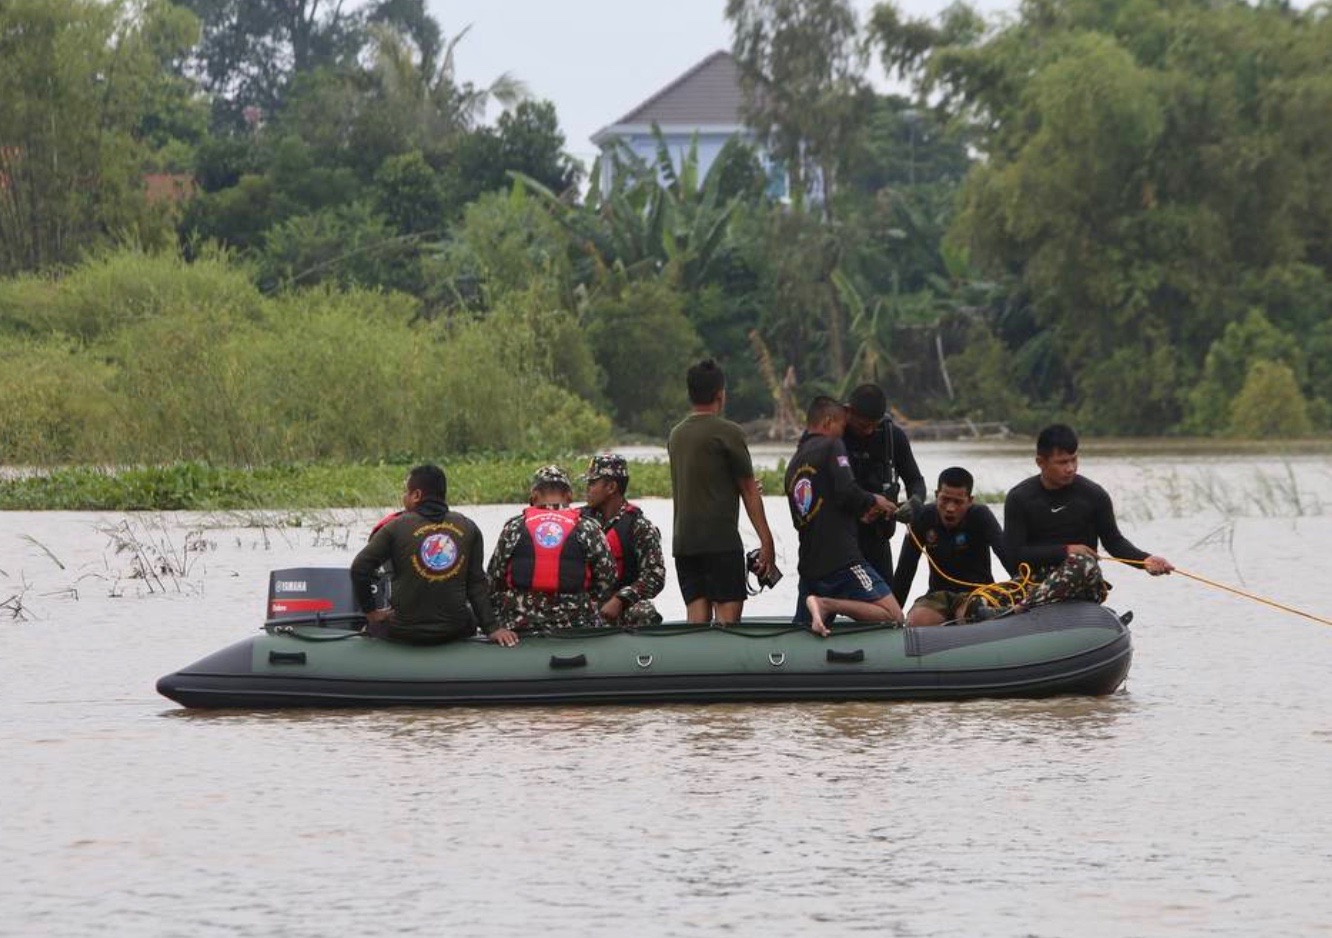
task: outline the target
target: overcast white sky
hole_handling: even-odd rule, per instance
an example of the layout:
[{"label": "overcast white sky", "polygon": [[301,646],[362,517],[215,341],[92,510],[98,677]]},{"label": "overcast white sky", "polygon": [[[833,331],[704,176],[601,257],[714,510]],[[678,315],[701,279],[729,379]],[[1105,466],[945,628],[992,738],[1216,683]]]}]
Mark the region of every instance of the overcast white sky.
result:
[{"label": "overcast white sky", "polygon": [[[596,150],[588,138],[600,128],[616,120],[713,51],[731,48],[731,31],[723,14],[726,0],[436,0],[429,0],[430,10],[450,39],[471,23],[471,30],[455,50],[459,78],[484,86],[506,71],[527,83],[534,97],[554,101],[570,152],[589,166]],[[952,0],[899,0],[898,5],[909,17],[934,16]],[[987,13],[1017,8],[1017,0],[979,0],[971,5]],[[852,0],[863,19],[876,4],[873,0]]]}]

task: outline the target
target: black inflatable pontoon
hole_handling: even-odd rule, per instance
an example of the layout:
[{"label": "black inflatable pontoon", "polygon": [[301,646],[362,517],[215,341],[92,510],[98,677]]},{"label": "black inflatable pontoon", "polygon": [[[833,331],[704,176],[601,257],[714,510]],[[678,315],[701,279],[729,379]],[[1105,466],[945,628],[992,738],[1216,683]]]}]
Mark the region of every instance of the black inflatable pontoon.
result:
[{"label": "black inflatable pontoon", "polygon": [[859,623],[840,623],[826,640],[778,619],[755,619],[732,625],[707,627],[676,623],[638,629],[571,630],[524,637],[519,646],[507,649],[477,638],[424,649],[362,636],[350,608],[345,569],[276,571],[271,579],[268,621],[262,631],[157,681],[158,692],[188,707],[243,707],[624,703],[807,700],[886,700],[1110,694],[1125,681],[1132,655],[1127,619],[1102,606],[1077,602],[1058,604],[975,624],[899,629]]}]

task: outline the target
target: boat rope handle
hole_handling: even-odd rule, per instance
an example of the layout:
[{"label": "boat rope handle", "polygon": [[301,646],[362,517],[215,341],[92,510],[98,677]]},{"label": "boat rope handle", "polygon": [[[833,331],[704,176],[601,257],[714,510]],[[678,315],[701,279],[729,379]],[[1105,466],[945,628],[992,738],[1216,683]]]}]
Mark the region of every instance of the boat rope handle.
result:
[{"label": "boat rope handle", "polygon": [[[315,643],[343,641],[352,638],[365,635],[361,630],[330,630],[321,633],[315,634],[299,631],[297,626],[287,625],[267,624],[260,629],[274,635],[285,635],[298,640]],[[333,635],[328,633],[333,631]]]},{"label": "boat rope handle", "polygon": [[[1315,615],[1262,596],[1221,583],[1176,567],[1171,572],[1213,587],[1272,607],[1287,612],[1310,619],[1323,625],[1332,625],[1332,620]],[[1145,560],[1133,560],[1098,554],[1098,558],[1128,565],[1145,566]]]}]

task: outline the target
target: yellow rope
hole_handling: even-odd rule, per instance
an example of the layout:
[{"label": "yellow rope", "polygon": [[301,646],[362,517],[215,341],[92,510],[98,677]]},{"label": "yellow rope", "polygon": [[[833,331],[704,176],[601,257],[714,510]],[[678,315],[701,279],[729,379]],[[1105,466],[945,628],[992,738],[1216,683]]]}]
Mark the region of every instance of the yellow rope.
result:
[{"label": "yellow rope", "polygon": [[[979,595],[988,605],[999,607],[1008,604],[1016,605],[1023,602],[1034,583],[1031,577],[1031,567],[1025,563],[1020,564],[1018,578],[1006,582],[982,584],[963,581],[953,577],[940,568],[936,561],[916,535],[911,525],[906,524],[906,531],[932,569],[948,582],[971,589],[966,602]],[[1173,573],[1213,587],[1325,625],[1332,626],[1332,620],[1327,619],[1264,597],[1221,583],[1176,567]],[[1110,560],[1127,565],[1145,566],[1145,561],[1119,558],[1098,553],[1099,560]]]},{"label": "yellow rope", "polygon": [[929,565],[942,579],[954,584],[971,589],[963,603],[963,607],[978,595],[988,605],[1000,608],[1006,605],[1017,605],[1024,601],[1029,589],[1035,584],[1032,579],[1030,566],[1025,563],[1019,564],[1019,573],[1018,578],[1000,583],[976,583],[960,580],[950,575],[942,569],[916,535],[911,525],[907,524],[905,528],[907,533]]},{"label": "yellow rope", "polygon": [[[1207,578],[1175,567],[1173,573],[1272,607],[1287,612],[1307,618],[1324,625],[1332,625],[1332,621],[1278,602]],[[1107,555],[1098,555],[1100,559],[1111,560],[1127,565],[1145,566],[1145,561],[1123,559]]]}]

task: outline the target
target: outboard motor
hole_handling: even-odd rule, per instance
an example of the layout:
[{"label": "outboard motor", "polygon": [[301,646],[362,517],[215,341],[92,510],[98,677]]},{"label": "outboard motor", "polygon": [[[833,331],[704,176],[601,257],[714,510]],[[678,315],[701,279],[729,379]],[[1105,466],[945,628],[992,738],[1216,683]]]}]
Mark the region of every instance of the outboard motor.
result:
[{"label": "outboard motor", "polygon": [[[305,621],[344,621],[362,618],[362,614],[355,600],[349,571],[346,567],[312,568],[291,568],[271,571],[268,594],[267,617],[268,622],[279,622],[297,619]],[[372,587],[378,609],[386,606],[388,598],[388,578],[379,578]]]}]

